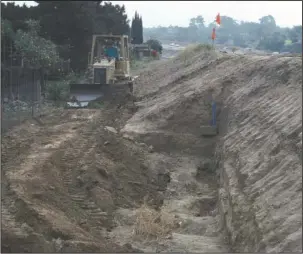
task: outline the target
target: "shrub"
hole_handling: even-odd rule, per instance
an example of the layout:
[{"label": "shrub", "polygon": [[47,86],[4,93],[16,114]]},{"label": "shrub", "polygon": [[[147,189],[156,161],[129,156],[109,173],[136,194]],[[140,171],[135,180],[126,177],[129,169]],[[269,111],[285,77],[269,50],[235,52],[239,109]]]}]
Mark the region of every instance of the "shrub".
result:
[{"label": "shrub", "polygon": [[187,47],[179,53],[175,59],[176,61],[180,60],[184,61],[185,64],[196,55],[200,52],[210,52],[214,49],[213,48],[211,45],[207,44],[194,44]]},{"label": "shrub", "polygon": [[150,39],[150,41],[149,39],[146,43],[151,47],[151,49],[155,50],[161,54],[162,54],[162,52],[163,48],[161,43],[157,40]]},{"label": "shrub", "polygon": [[48,100],[57,101],[61,101],[65,100],[69,98],[70,88],[69,82],[65,80],[60,80],[62,81],[48,81],[46,87],[46,97]]},{"label": "shrub", "polygon": [[145,204],[143,204],[138,211],[136,215],[136,219],[134,231],[134,236],[143,239],[147,239],[154,238],[158,239],[163,238],[170,234],[177,224],[175,217],[169,212],[162,209],[159,212],[149,207]]}]

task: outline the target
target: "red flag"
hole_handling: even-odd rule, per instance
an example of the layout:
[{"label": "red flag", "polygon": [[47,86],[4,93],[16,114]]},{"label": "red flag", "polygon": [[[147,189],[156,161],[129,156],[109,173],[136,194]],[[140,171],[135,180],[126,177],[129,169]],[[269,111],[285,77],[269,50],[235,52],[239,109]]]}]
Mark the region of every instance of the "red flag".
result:
[{"label": "red flag", "polygon": [[218,25],[221,25],[221,18],[219,12],[216,17],[216,20],[215,20]]},{"label": "red flag", "polygon": [[215,40],[216,36],[215,28],[213,28],[212,34],[211,38],[213,39],[211,40]]}]

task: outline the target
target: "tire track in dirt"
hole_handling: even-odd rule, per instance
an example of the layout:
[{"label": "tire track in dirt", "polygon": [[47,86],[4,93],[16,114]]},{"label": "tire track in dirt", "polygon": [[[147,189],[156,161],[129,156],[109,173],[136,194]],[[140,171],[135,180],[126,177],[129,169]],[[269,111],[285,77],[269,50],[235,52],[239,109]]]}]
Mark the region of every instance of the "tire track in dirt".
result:
[{"label": "tire track in dirt", "polygon": [[[48,143],[43,145],[32,144],[29,153],[27,157],[23,159],[23,163],[18,167],[20,168],[11,169],[6,172],[6,176],[13,182],[19,180],[23,180],[27,181],[26,177],[27,178],[36,179],[38,180],[39,173],[39,169],[51,156],[56,150],[65,145],[65,143],[76,137],[78,131],[76,130],[84,123],[78,122],[74,122],[57,125],[51,128],[56,131],[60,130],[59,134],[55,134],[52,136],[44,136],[45,140],[43,141],[40,140],[41,143]],[[92,120],[96,115],[90,115],[86,120]],[[14,190],[18,192],[18,187]],[[72,120],[74,115],[72,115],[71,118]]]},{"label": "tire track in dirt", "polygon": [[[104,104],[103,108],[96,110],[89,109],[67,110],[52,116],[43,118],[44,126],[35,126],[28,124],[34,129],[21,141],[28,150],[19,150],[17,139],[24,131],[22,127],[8,134],[13,136],[9,139],[7,137],[4,143],[6,159],[4,165],[6,173],[3,179],[6,184],[5,193],[6,208],[12,203],[12,207],[3,211],[8,224],[15,220],[16,235],[14,230],[7,230],[6,235],[11,234],[11,238],[5,240],[7,248],[5,250],[12,250],[12,242],[16,241],[20,243],[18,251],[23,251],[27,248],[18,237],[18,227],[26,222],[33,233],[38,234],[40,238],[36,240],[40,245],[36,247],[32,244],[24,243],[38,252],[43,249],[49,252],[60,251],[114,251],[129,252],[134,251],[130,245],[119,246],[110,240],[106,231],[111,229],[114,225],[112,211],[118,206],[132,207],[141,202],[145,193],[155,188],[151,182],[152,178],[148,178],[148,172],[141,173],[144,162],[144,154],[142,147],[135,145],[132,141],[110,132],[103,127],[110,126],[119,130],[133,112],[133,104],[128,95],[123,95],[124,91],[117,89],[114,100]],[[136,178],[136,185],[131,181]],[[34,139],[32,133],[36,134]],[[14,160],[14,155],[18,155]]]},{"label": "tire track in dirt", "polygon": [[[91,237],[80,228],[76,229],[72,223],[60,210],[60,208],[50,207],[48,202],[38,202],[50,189],[53,190],[58,183],[51,182],[51,179],[46,181],[47,177],[54,173],[54,169],[44,167],[50,163],[52,156],[59,150],[65,150],[72,141],[77,139],[77,136],[83,127],[90,124],[94,119],[98,115],[95,110],[91,110],[91,112],[85,111],[81,114],[81,111],[70,111],[68,115],[71,121],[57,125],[40,128],[40,132],[37,139],[31,144],[31,148],[27,151],[27,155],[20,154],[18,158],[3,165],[4,171],[4,177],[8,185],[6,192],[7,196],[6,204],[12,203],[12,207],[8,210],[4,206],[3,210],[6,220],[3,225],[7,223],[11,223],[15,220],[21,219],[22,215],[18,216],[14,210],[18,209],[18,204],[13,200],[20,200],[23,208],[33,215],[28,219],[33,219],[38,216],[49,227],[56,231],[56,228],[60,228],[60,231],[64,232],[61,238],[65,235],[73,236],[79,239],[90,239]],[[13,230],[13,228],[7,233],[12,234],[14,231],[19,232],[17,223]],[[21,162],[17,168],[16,165],[17,161]],[[53,133],[50,135],[43,135],[43,133]],[[47,233],[42,230],[42,234]],[[62,225],[61,220],[65,221]],[[33,225],[32,222],[27,222]]]}]

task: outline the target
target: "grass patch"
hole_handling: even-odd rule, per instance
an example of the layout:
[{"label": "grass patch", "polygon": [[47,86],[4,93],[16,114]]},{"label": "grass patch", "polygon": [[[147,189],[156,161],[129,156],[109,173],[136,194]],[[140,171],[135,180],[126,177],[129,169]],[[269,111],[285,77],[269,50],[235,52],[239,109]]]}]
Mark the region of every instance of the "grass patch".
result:
[{"label": "grass patch", "polygon": [[137,212],[136,217],[136,221],[134,227],[134,237],[142,239],[151,239],[151,238],[155,239],[164,238],[170,235],[173,229],[177,227],[177,222],[175,217],[169,212],[162,209],[159,211],[154,210],[144,203]]},{"label": "grass patch", "polygon": [[209,44],[194,44],[187,47],[178,54],[175,59],[183,61],[184,63],[188,63],[186,62],[191,59],[200,52],[210,52],[214,50],[214,48]]}]

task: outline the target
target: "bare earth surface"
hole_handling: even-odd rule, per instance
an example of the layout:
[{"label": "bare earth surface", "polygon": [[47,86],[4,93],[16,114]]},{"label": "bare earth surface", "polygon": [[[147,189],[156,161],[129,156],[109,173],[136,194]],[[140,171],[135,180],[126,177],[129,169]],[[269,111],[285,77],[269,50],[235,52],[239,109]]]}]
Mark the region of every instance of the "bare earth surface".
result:
[{"label": "bare earth surface", "polygon": [[[153,63],[141,71],[134,87],[136,100],[121,88],[113,97],[107,98],[101,109],[60,110],[42,118],[42,125],[28,121],[8,132],[2,138],[2,252],[136,252],[141,251],[174,252],[280,251],[302,251],[302,118],[302,57],[295,57],[230,55],[194,49],[173,59]],[[201,126],[210,124],[212,98],[217,102],[219,134],[214,137],[202,137]]]}]

